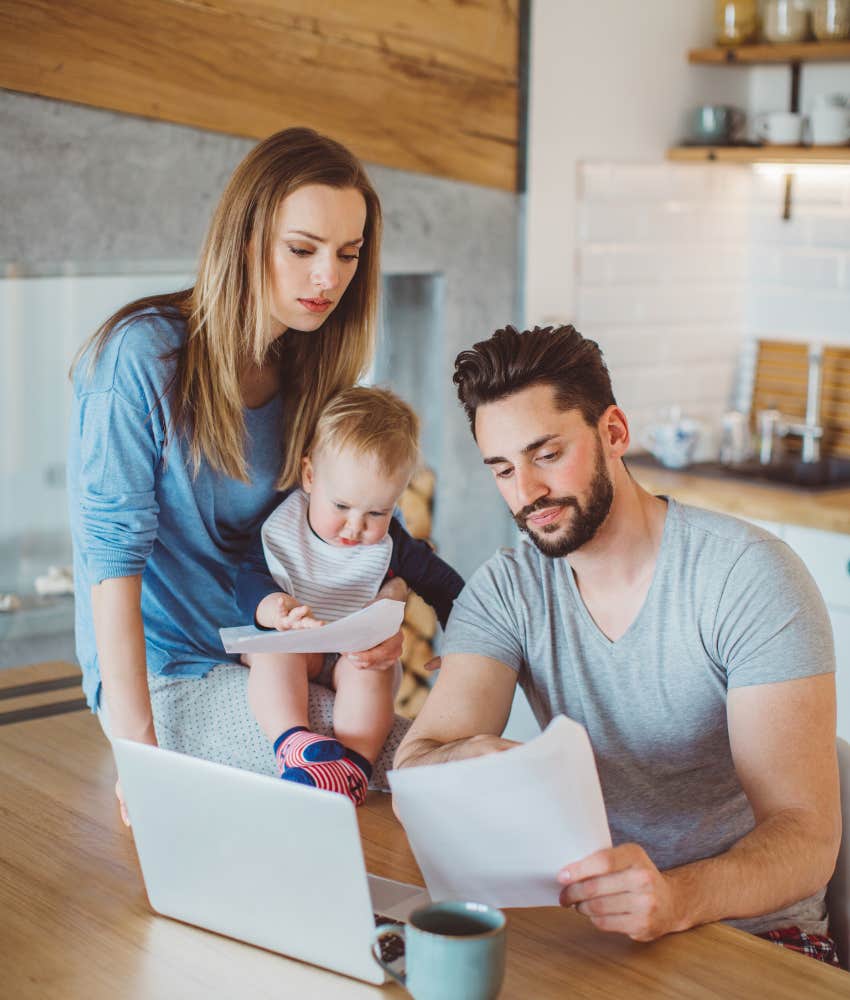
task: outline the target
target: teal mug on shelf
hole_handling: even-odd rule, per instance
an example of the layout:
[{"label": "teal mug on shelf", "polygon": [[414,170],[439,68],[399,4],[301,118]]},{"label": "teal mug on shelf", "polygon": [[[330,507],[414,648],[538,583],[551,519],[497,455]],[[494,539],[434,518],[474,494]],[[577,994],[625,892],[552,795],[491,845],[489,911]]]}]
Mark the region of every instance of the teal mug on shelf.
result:
[{"label": "teal mug on shelf", "polygon": [[734,107],[723,105],[706,105],[695,108],[691,113],[690,126],[690,141],[705,145],[728,144],[734,142],[742,131],[745,121],[744,113]]},{"label": "teal mug on shelf", "polygon": [[[372,949],[375,960],[417,1000],[496,1000],[504,978],[506,946],[506,918],[500,910],[482,903],[470,902],[441,902],[431,904],[416,910],[409,916],[407,924],[389,923],[378,926],[375,931]],[[380,953],[380,939],[391,933],[404,937],[404,972],[398,972],[383,960]]]}]

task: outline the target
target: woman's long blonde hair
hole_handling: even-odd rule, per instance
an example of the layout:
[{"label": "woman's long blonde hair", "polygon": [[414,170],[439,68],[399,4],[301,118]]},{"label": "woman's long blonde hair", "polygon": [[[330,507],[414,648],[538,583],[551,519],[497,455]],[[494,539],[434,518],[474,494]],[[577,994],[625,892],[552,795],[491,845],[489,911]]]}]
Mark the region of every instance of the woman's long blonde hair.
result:
[{"label": "woman's long blonde hair", "polygon": [[[365,372],[373,356],[380,275],[379,254],[382,224],[380,202],[359,160],[342,145],[307,128],[291,128],[272,135],[252,150],[236,168],[214,213],[202,252],[195,286],[181,291],[138,299],[111,316],[82,348],[73,365],[91,349],[88,360],[92,368],[111,335],[141,310],[152,310],[187,323],[187,340],[174,352],[175,371],[165,391],[170,396],[172,416],[169,433],[186,439],[196,475],[203,459],[224,474],[248,482],[243,403],[239,380],[246,363],[264,364],[271,350],[280,360],[287,444],[278,481],[281,490],[298,482],[301,459],[312,436],[319,413],[334,394],[354,384]],[[338,306],[318,331],[307,333],[287,329],[284,350],[267,342],[271,302],[270,267],[275,216],[283,197],[310,183],[360,191],[366,203],[366,220],[357,269]]]}]

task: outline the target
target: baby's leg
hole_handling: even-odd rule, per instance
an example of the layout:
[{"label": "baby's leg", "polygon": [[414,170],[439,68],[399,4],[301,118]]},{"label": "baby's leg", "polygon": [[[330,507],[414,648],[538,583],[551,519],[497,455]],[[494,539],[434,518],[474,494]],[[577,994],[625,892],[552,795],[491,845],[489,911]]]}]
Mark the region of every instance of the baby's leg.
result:
[{"label": "baby's leg", "polygon": [[359,806],[365,799],[371,768],[369,762],[357,759],[357,753],[349,761],[347,749],[337,740],[309,731],[307,713],[308,679],[313,679],[321,672],[324,657],[301,654],[254,654],[243,659],[251,670],[248,683],[249,703],[261,727],[272,742],[281,779],[346,794]]},{"label": "baby's leg", "polygon": [[334,706],[334,731],[337,738],[348,750],[352,750],[373,764],[377,758],[388,736],[394,721],[393,703],[394,669],[380,671],[358,669],[343,656],[338,662],[334,674],[334,685],[337,691]]},{"label": "baby's leg", "polygon": [[[246,656],[242,658],[250,668],[248,683],[248,698],[251,709],[265,734],[273,745],[279,771],[283,774],[288,768],[300,768],[309,763],[340,759],[346,751],[336,740],[313,733],[308,728],[308,680],[313,679],[320,673],[324,657],[305,654],[283,654],[265,653]],[[290,776],[290,780],[300,780],[299,776]]]},{"label": "baby's leg", "polygon": [[284,732],[295,726],[307,727],[308,680],[319,671],[321,660],[316,667],[310,663],[307,654],[255,653],[242,657],[251,670],[248,681],[248,699],[251,710],[268,739],[273,742]]}]

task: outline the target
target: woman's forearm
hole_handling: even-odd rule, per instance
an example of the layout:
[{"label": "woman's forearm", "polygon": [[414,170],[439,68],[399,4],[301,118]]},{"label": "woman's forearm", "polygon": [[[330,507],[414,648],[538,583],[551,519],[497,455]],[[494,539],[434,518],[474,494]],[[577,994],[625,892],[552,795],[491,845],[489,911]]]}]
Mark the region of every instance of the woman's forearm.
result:
[{"label": "woman's forearm", "polygon": [[97,650],[104,698],[108,709],[109,722],[112,735],[150,744],[156,743],[147,677],[144,631],[141,610],[141,576],[107,579],[92,587],[92,607]]}]

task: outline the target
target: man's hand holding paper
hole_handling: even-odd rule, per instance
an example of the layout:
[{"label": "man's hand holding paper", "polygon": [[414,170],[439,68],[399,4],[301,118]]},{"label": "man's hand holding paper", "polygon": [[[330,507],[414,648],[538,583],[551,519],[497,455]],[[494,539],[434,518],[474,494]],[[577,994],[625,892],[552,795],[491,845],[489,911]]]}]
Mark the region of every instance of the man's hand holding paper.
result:
[{"label": "man's hand holding paper", "polygon": [[560,895],[560,903],[565,906],[574,906],[600,930],[623,933],[637,941],[649,941],[669,932],[685,929],[677,912],[672,874],[660,872],[643,848],[633,842],[598,851],[565,866],[558,874],[558,880],[564,887]]},{"label": "man's hand holding paper", "polygon": [[557,905],[563,887],[557,877],[567,857],[584,857],[612,845],[592,751],[584,727],[561,715],[536,739],[503,752],[437,765],[428,765],[393,771],[388,774],[396,808],[433,900],[474,899],[501,907]]}]

